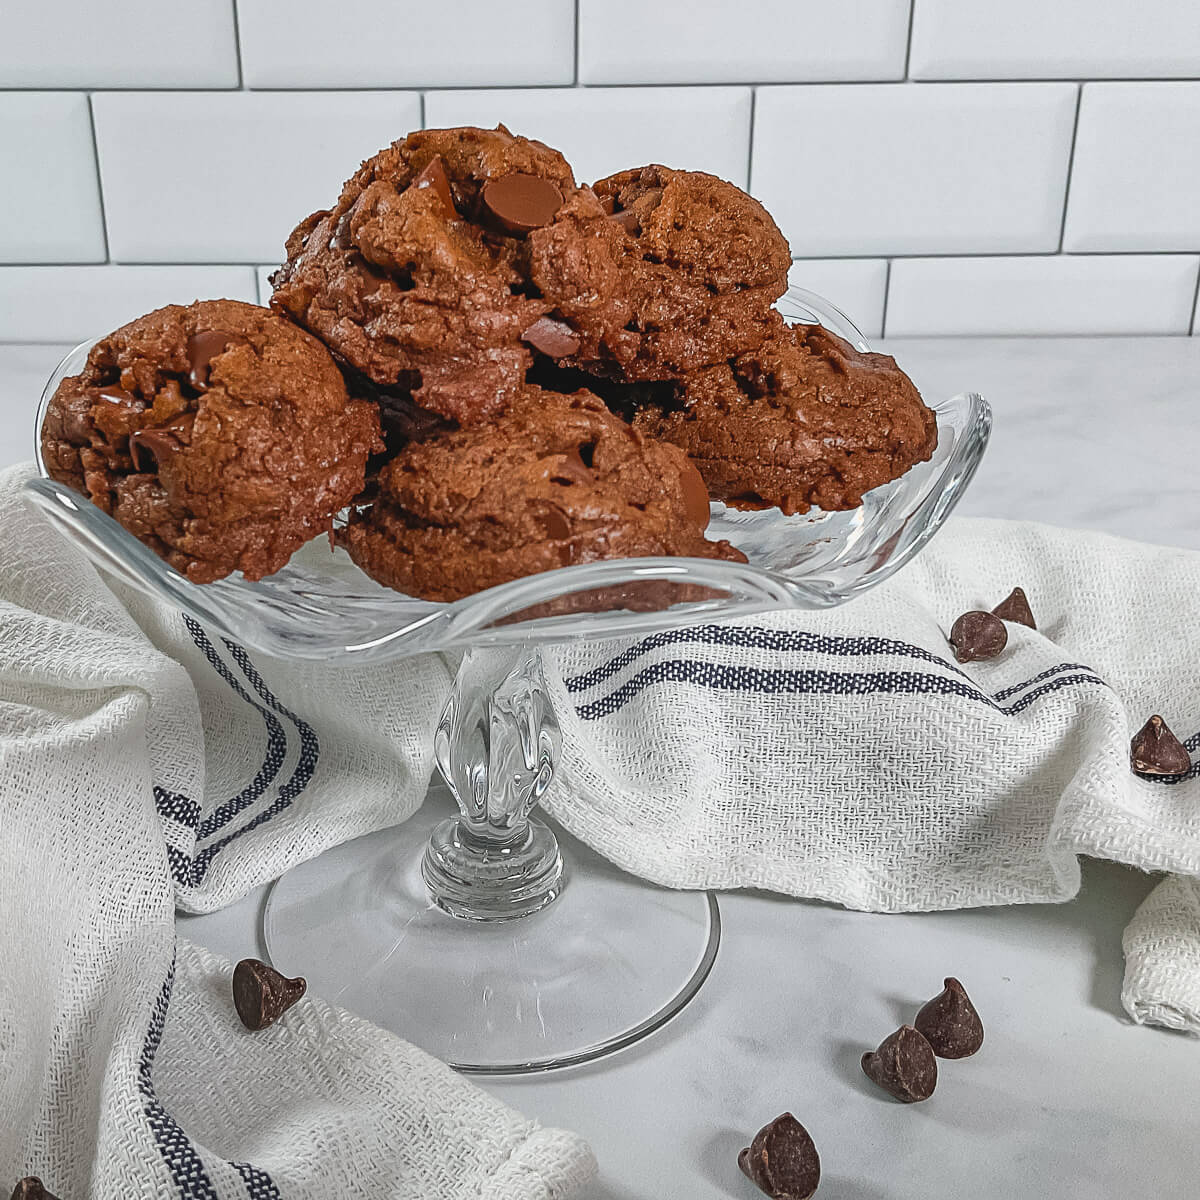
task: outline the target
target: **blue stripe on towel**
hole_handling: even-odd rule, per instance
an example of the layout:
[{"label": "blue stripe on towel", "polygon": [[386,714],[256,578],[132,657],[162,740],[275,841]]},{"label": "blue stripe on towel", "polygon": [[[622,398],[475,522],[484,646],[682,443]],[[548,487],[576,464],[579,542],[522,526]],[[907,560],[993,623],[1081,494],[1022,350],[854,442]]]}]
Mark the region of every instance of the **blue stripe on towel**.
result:
[{"label": "blue stripe on towel", "polygon": [[239,794],[220,806],[203,821],[197,830],[197,838],[202,839],[212,835],[260,798],[278,775],[287,754],[287,740],[285,732],[276,714],[254,700],[225,664],[203,629],[192,617],[184,615],[184,621],[195,643],[218,674],[243,701],[258,710],[264,721],[267,732],[267,748],[264,761],[252,781]]},{"label": "blue stripe on towel", "polygon": [[153,791],[156,809],[160,816],[171,819],[194,830],[198,826],[201,813],[199,804],[185,796],[167,790],[155,785]]},{"label": "blue stripe on towel", "polygon": [[[223,804],[198,826],[197,837],[208,836],[229,824],[235,816],[263,795],[278,774],[287,754],[287,737],[278,716],[286,718],[296,729],[300,738],[298,761],[293,774],[270,805],[251,820],[208,846],[191,860],[173,847],[166,848],[172,875],[182,886],[195,886],[202,882],[212,861],[220,851],[243,834],[255,829],[289,807],[310,783],[319,761],[320,747],[316,732],[309,723],[282,704],[267,685],[244,648],[226,639],[224,643],[233,659],[263,703],[256,701],[230,671],[200,625],[185,614],[184,619],[194,641],[212,666],[238,697],[261,712],[268,730],[267,755],[253,782],[235,797]],[[187,804],[195,805],[185,797],[175,796],[173,800],[160,799],[157,787],[154,795],[160,812],[167,806],[180,810]]]},{"label": "blue stripe on towel", "polygon": [[910,671],[844,672],[814,669],[803,670],[769,669],[750,666],[735,667],[696,660],[663,660],[642,670],[610,694],[577,708],[580,719],[591,720],[613,715],[647,688],[662,682],[694,684],[718,691],[770,694],[859,695],[882,693],[904,695],[940,694],[960,696],[1009,714],[1017,713],[1040,696],[1080,683],[1108,686],[1099,677],[1085,671],[1052,679],[1007,708],[964,679]]},{"label": "blue stripe on towel", "polygon": [[[181,1200],[219,1200],[218,1194],[196,1147],[158,1099],[153,1086],[153,1067],[161,1043],[175,975],[174,961],[156,999],[138,1063],[137,1084],[151,1133]],[[281,1200],[279,1192],[268,1173],[247,1163],[230,1163],[245,1183],[250,1200]]]},{"label": "blue stripe on towel", "polygon": [[174,963],[154,1004],[149,1027],[138,1062],[138,1088],[151,1133],[181,1200],[219,1200],[214,1186],[195,1147],[179,1125],[158,1100],[152,1084],[152,1069],[161,1041],[174,979]]},{"label": "blue stripe on towel", "polygon": [[[608,679],[647,653],[667,645],[696,644],[758,649],[780,652],[804,652],[846,657],[885,655],[907,657],[947,668],[967,681],[971,678],[953,662],[944,657],[907,642],[883,637],[841,637],[794,630],[779,630],[750,626],[726,626],[702,625],[661,632],[644,639],[590,671],[565,681],[566,690],[571,693],[585,691]],[[1062,663],[1031,679],[997,694],[996,699],[1002,699],[1051,675],[1066,670],[1091,672],[1091,668],[1075,663]]]}]

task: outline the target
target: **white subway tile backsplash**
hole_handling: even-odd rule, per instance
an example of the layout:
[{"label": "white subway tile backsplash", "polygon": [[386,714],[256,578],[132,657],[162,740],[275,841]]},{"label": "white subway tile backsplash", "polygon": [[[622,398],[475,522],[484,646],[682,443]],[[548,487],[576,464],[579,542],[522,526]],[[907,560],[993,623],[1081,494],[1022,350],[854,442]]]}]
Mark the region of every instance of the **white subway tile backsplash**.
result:
[{"label": "white subway tile backsplash", "polygon": [[1185,76],[1200,74],[1200,7],[1189,0],[1140,0],[1134,8],[1125,0],[950,0],[915,0],[909,73],[915,79],[1057,78]]},{"label": "white subway tile backsplash", "polygon": [[1200,82],[1089,84],[1083,88],[1063,248],[1072,251],[1200,250]]},{"label": "white subway tile backsplash", "polygon": [[253,269],[240,266],[100,266],[66,266],[0,267],[0,341],[21,342],[80,341],[106,333],[147,312],[170,303],[186,304],[198,299],[225,298],[257,302]]},{"label": "white subway tile backsplash", "polygon": [[437,4],[367,0],[339,0],[335,9],[325,0],[238,0],[242,58],[247,86],[254,88],[385,87],[570,84],[574,77],[574,0],[522,0],[519,8],[492,0],[439,0]]},{"label": "white subway tile backsplash", "polygon": [[887,284],[887,264],[885,260],[847,259],[808,259],[794,261],[788,277],[789,284],[817,293],[843,311],[869,340],[880,337],[882,333],[885,295]]},{"label": "white subway tile backsplash", "polygon": [[37,0],[31,3],[6,4],[0,11],[0,87],[237,88],[239,78],[233,7],[229,0],[190,0],[186,3],[146,0]]},{"label": "white subway tile backsplash", "polygon": [[501,122],[517,133],[537,138],[561,150],[572,163],[578,180],[590,182],[621,169],[657,162],[670,166],[707,171],[744,187],[746,181],[751,103],[751,89],[731,87],[661,88],[550,89],[494,91],[430,92],[425,98],[426,127],[473,124],[491,127]]},{"label": "white subway tile backsplash", "polygon": [[277,258],[291,229],[312,210],[331,205],[361,160],[419,125],[419,97],[405,92],[297,93],[148,93],[100,93],[93,98],[111,255],[123,261],[229,261],[254,263]]},{"label": "white subway tile backsplash", "polygon": [[822,85],[760,88],[757,94],[751,190],[769,207],[799,256],[1045,251],[1057,249],[1077,90],[1073,84],[949,84]]},{"label": "white subway tile backsplash", "polygon": [[997,257],[969,258],[903,259],[893,261],[888,293],[886,330],[889,337],[931,335],[978,335],[1161,334],[1186,333],[1190,324],[1200,258],[1188,255],[1052,256],[1013,258]]},{"label": "white subway tile backsplash", "polygon": [[87,96],[79,93],[13,92],[0,94],[0,263],[75,262],[104,261],[105,243]]},{"label": "white subway tile backsplash", "polygon": [[636,0],[580,0],[579,57],[580,81],[584,84],[790,82],[816,80],[903,79],[911,0],[842,0],[834,5],[821,0],[689,0],[683,20],[677,4]]}]

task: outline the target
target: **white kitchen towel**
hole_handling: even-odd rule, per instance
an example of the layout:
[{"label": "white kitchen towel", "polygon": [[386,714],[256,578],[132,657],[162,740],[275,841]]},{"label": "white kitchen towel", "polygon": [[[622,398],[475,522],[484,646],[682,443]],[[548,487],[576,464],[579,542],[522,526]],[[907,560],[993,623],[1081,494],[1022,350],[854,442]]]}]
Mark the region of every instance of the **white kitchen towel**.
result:
[{"label": "white kitchen towel", "polygon": [[410,1045],[314,997],[306,997],[269,1030],[250,1034],[232,1013],[229,966],[174,937],[175,906],[210,910],[331,844],[403,819],[421,802],[431,765],[431,727],[449,682],[440,659],[431,657],[374,671],[348,673],[269,664],[165,611],[110,589],[76,549],[22,507],[17,494],[25,469],[0,475],[0,1192],[34,1173],[62,1200],[177,1197],[181,1200],[323,1200],[344,1196],[430,1200],[551,1200],[569,1195],[594,1169],[589,1150],[574,1135],[538,1128]]},{"label": "white kitchen towel", "polygon": [[[673,888],[760,887],[883,913],[1070,899],[1079,890],[1079,855],[1093,855],[1172,875],[1143,907],[1127,938],[1126,1008],[1134,1019],[1200,1031],[1200,762],[1182,778],[1141,778],[1130,771],[1129,739],[1153,712],[1163,716],[1194,754],[1200,749],[1200,554],[1039,525],[957,519],[895,579],[842,608],[667,631],[630,644],[579,644],[556,651],[559,678],[551,680],[564,736],[562,776],[545,805],[566,827],[624,868]],[[996,606],[1016,585],[1027,591],[1039,629],[1009,623],[1007,649],[995,660],[958,665],[945,635],[961,611]]]},{"label": "white kitchen towel", "polygon": [[[0,476],[0,1112],[0,1180],[38,1171],[61,1196],[559,1196],[587,1174],[592,1160],[577,1139],[533,1127],[398,1041],[308,997],[265,1034],[247,1035],[229,1017],[227,966],[173,939],[173,905],[209,911],[331,844],[404,818],[419,802],[430,766],[430,730],[449,681],[438,658],[355,672],[271,663],[103,580],[80,554],[19,504],[24,468]],[[1200,782],[1138,779],[1128,771],[1128,737],[1155,710],[1200,748],[1200,555],[1039,526],[957,520],[898,578],[840,610],[776,615],[661,634],[630,644],[572,645],[553,654],[551,676],[565,735],[561,777],[546,798],[555,816],[618,863],[671,886],[761,886],[883,912],[1069,898],[1077,890],[1081,852],[1172,873],[1130,926],[1125,1003],[1135,1018],[1196,1029],[1200,992]],[[996,604],[1016,584],[1027,589],[1041,628],[1009,627],[1010,646],[998,660],[959,667],[943,634],[962,609]]]}]

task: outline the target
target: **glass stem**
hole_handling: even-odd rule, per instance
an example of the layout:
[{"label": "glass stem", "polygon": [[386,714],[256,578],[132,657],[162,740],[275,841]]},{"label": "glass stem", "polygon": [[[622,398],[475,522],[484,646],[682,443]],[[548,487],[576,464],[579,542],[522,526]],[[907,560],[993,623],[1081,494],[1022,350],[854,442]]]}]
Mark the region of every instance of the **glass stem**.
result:
[{"label": "glass stem", "polygon": [[551,784],[562,738],[545,685],[539,653],[532,645],[473,649],[466,652],[434,735],[437,766],[456,801],[461,815],[441,823],[430,838],[421,868],[433,902],[455,916],[484,921],[523,917],[553,902],[563,887],[563,862],[553,833],[529,814]]}]

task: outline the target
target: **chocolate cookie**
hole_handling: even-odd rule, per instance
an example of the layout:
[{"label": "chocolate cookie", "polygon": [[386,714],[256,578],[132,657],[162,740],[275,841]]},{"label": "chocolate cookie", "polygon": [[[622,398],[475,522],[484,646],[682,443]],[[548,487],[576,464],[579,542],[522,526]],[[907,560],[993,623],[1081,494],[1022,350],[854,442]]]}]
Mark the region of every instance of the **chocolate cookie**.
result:
[{"label": "chocolate cookie", "polygon": [[577,192],[571,169],[561,155],[540,142],[514,136],[501,126],[495,130],[464,128],[415,132],[369,159],[345,185],[334,209],[313,214],[294,231],[287,244],[287,262],[273,277],[272,305],[321,338],[339,358],[395,397],[398,406],[409,404],[463,424],[486,420],[502,411],[520,391],[533,353],[524,335],[549,313],[550,305],[529,286],[524,241],[532,231],[553,220],[560,207]]},{"label": "chocolate cookie", "polygon": [[736,186],[704,173],[652,165],[611,176],[569,198],[552,223],[529,234],[529,278],[578,342],[577,349],[564,344],[560,353],[542,350],[556,360],[620,380],[670,379],[728,359],[761,343],[771,330],[772,304],[786,289],[790,255],[788,244],[763,206]]},{"label": "chocolate cookie", "polygon": [[916,463],[930,459],[938,441],[935,416],[891,356],[862,353],[820,326],[788,326],[776,315],[772,334],[760,348],[686,377],[671,399],[643,407],[634,418],[635,428],[683,447],[698,467],[713,496],[737,507],[777,506],[790,515],[817,506],[828,511],[858,507],[864,493],[900,476]]},{"label": "chocolate cookie", "polygon": [[732,545],[705,540],[709,498],[698,473],[675,447],[649,441],[610,413],[599,399],[585,392],[565,396],[528,387],[507,414],[488,425],[473,426],[406,448],[382,469],[379,496],[373,506],[355,515],[337,537],[359,566],[378,581],[403,592],[434,600],[452,600],[518,577],[603,558],[677,555],[746,560]]},{"label": "chocolate cookie", "polygon": [[193,582],[208,583],[237,570],[253,580],[278,570],[304,542],[331,528],[332,518],[363,489],[366,457],[381,446],[377,411],[368,402],[349,399],[342,376],[324,346],[267,308],[223,299],[162,308],[125,325],[92,347],[84,371],[62,381],[49,405],[41,433],[42,456],[50,476],[84,494]]}]

